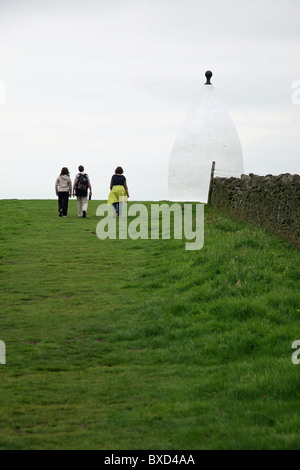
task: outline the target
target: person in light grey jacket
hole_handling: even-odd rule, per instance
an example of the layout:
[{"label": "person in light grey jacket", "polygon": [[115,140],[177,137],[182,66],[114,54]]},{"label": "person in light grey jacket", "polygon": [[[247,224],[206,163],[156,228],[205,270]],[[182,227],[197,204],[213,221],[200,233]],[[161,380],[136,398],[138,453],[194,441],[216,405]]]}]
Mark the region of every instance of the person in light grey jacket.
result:
[{"label": "person in light grey jacket", "polygon": [[58,198],[58,209],[60,217],[66,217],[68,209],[68,200],[70,196],[71,198],[72,192],[72,184],[68,168],[63,167],[60,174],[56,180],[55,185],[55,191]]}]

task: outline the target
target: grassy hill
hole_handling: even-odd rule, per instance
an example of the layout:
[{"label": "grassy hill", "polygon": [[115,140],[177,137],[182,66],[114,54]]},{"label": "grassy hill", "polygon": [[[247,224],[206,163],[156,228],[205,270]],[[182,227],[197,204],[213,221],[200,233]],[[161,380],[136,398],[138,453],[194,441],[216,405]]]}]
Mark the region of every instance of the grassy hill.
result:
[{"label": "grassy hill", "polygon": [[1,200],[1,284],[0,339],[6,344],[6,364],[0,364],[0,449],[163,449],[173,450],[216,449],[300,449],[300,366],[292,362],[292,342],[300,338],[299,252],[266,230],[233,220],[205,205],[205,242],[200,251],[185,251],[185,240],[99,240],[96,234],[98,201],[90,201],[87,219],[77,219],[76,201],[71,200],[67,219],[57,217],[57,201]]}]

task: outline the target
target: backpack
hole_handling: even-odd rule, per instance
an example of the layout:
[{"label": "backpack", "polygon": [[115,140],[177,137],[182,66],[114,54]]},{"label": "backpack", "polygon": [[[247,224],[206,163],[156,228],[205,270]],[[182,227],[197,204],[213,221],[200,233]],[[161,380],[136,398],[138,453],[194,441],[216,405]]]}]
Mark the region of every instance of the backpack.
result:
[{"label": "backpack", "polygon": [[87,174],[79,174],[77,180],[77,182],[75,190],[77,196],[85,196],[87,195],[88,185],[88,178]]}]

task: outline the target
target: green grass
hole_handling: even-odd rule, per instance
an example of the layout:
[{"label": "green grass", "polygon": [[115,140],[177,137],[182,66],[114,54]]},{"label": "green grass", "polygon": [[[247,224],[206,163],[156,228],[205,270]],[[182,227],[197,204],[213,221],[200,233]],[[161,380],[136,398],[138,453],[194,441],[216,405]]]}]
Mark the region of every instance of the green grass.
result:
[{"label": "green grass", "polygon": [[292,342],[300,337],[299,252],[267,231],[229,218],[209,206],[205,207],[205,245],[200,251],[185,251],[185,240],[99,240],[96,235],[98,201],[90,201],[87,219],[77,219],[75,200],[71,200],[67,219],[57,217],[57,201],[1,200],[1,284],[0,339],[6,343],[6,364],[0,364],[0,449],[106,449],[117,450],[274,449],[300,449],[300,366],[292,363]]}]

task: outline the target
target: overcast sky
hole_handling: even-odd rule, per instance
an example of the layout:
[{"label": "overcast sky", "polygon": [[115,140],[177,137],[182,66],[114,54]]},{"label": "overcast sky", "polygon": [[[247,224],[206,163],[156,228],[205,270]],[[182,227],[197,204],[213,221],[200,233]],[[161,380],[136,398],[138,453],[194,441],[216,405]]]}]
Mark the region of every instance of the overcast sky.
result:
[{"label": "overcast sky", "polygon": [[123,165],[132,200],[162,200],[167,198],[168,164],[171,150],[179,128],[196,100],[205,81],[204,72],[209,69],[213,71],[212,81],[218,97],[234,121],[242,144],[245,173],[268,174],[299,173],[300,149],[300,0],[0,0],[0,136],[1,170],[5,184],[0,184],[0,198],[55,198],[54,183],[63,166],[68,166],[73,180],[80,163],[91,177],[94,199],[107,199],[110,179],[116,166]]}]

